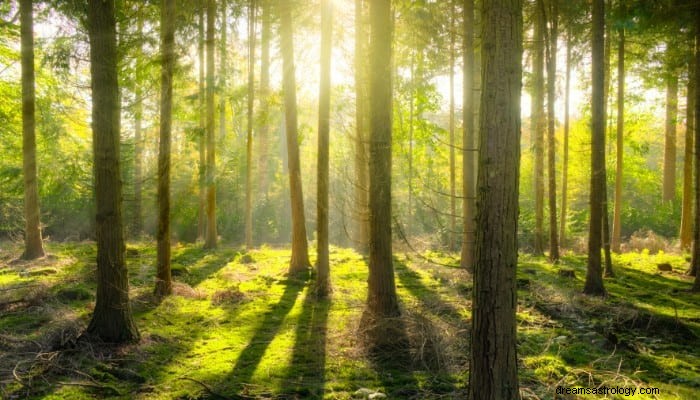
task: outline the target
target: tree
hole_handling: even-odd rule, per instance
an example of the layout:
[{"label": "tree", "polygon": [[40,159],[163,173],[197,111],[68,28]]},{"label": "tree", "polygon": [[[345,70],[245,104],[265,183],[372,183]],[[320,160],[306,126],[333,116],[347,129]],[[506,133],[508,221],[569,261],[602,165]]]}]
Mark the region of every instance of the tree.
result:
[{"label": "tree", "polygon": [[321,37],[321,44],[319,104],[318,142],[317,217],[317,270],[316,291],[320,298],[327,296],[330,284],[329,279],[329,257],[328,206],[329,154],[330,97],[331,72],[332,10],[331,0],[322,0],[321,7],[322,28]]},{"label": "tree", "polygon": [[454,92],[455,60],[455,1],[450,0],[450,12],[449,39],[450,44],[449,51],[449,107],[449,136],[450,194],[450,216],[449,249],[453,252],[456,248],[456,237],[457,233],[456,222],[457,215],[456,206],[456,181],[455,126],[455,96]]},{"label": "tree", "polygon": [[[559,257],[559,248],[557,230],[556,203],[556,166],[555,154],[556,150],[555,129],[555,122],[556,118],[555,114],[556,86],[556,62],[558,31],[558,0],[549,0],[548,5],[549,29],[544,28],[545,38],[547,74],[547,111],[548,119],[547,132],[548,174],[549,229],[550,243],[550,252],[549,257],[552,262],[558,261]],[[540,3],[544,8],[544,3]]]},{"label": "tree", "polygon": [[87,332],[96,336],[106,342],[129,342],[138,340],[139,334],[132,317],[128,293],[128,276],[125,260],[125,247],[123,235],[122,206],[122,192],[119,156],[120,110],[117,73],[116,28],[114,0],[90,0],[88,4],[87,22],[89,39],[92,98],[92,119],[95,184],[96,216],[97,268],[97,291],[95,308]]},{"label": "tree", "polygon": [[569,139],[570,117],[569,113],[570,105],[570,94],[571,72],[572,55],[571,30],[567,28],[566,49],[566,60],[564,112],[563,154],[562,165],[561,204],[561,213],[559,235],[559,242],[561,246],[565,246],[566,242],[566,229],[567,207],[568,181],[569,149]]},{"label": "tree", "polygon": [[[691,265],[691,270],[695,270],[695,278],[692,290],[696,292],[700,292],[700,223],[696,223],[700,220],[700,123],[694,123],[695,175],[695,200],[695,222],[693,232],[693,241]],[[695,46],[694,53],[695,77],[700,76],[700,8],[695,10]],[[694,109],[694,113],[696,117],[700,115],[700,91],[696,86],[695,94]]]},{"label": "tree", "polygon": [[392,134],[392,71],[391,67],[392,17],[390,0],[374,0],[370,4],[369,93],[370,118],[369,165],[370,188],[369,195],[369,269],[367,311],[373,319],[379,320],[400,315],[395,284],[392,255],[391,172],[392,156],[391,152]]},{"label": "tree", "polygon": [[[142,203],[143,193],[142,189],[143,177],[143,157],[144,141],[142,128],[143,110],[143,90],[140,82],[134,81],[134,94],[135,98],[134,103],[134,204],[133,227],[133,233],[136,237],[140,237],[143,231],[143,222]],[[136,71],[140,71],[143,66],[142,44],[140,42],[136,50],[135,63],[135,67]],[[140,14],[137,17],[137,34],[138,38],[143,37],[143,19]]]},{"label": "tree", "polygon": [[355,166],[355,213],[357,221],[357,229],[356,248],[365,254],[369,241],[368,196],[368,182],[369,178],[367,152],[367,133],[369,129],[367,89],[368,73],[366,69],[367,47],[366,19],[364,9],[365,0],[355,0],[355,41],[354,62],[355,66],[356,122],[355,138],[354,142],[355,148],[354,162]]},{"label": "tree", "polygon": [[289,270],[290,274],[295,274],[306,271],[310,264],[308,257],[308,245],[306,233],[302,187],[298,140],[296,86],[294,59],[293,34],[291,10],[291,2],[278,2],[280,22],[280,45],[283,61],[283,84],[286,134],[288,157],[289,180],[292,215],[292,252]]},{"label": "tree", "polygon": [[663,201],[671,201],[675,198],[676,184],[676,127],[678,107],[678,77],[676,72],[671,67],[666,80],[666,113],[665,136],[663,172]]},{"label": "tree", "polygon": [[474,81],[474,0],[464,0],[463,49],[463,147],[462,155],[463,159],[463,214],[464,222],[460,264],[462,268],[471,270],[473,268],[474,256],[476,196],[476,175],[477,171],[476,164],[476,137],[474,129],[474,95],[473,91]]},{"label": "tree", "polygon": [[[621,220],[622,200],[623,178],[623,158],[624,136],[624,107],[625,61],[625,30],[622,26],[619,30],[617,75],[618,82],[617,85],[617,121],[616,144],[616,173],[614,199],[613,222],[613,228],[611,242],[612,250],[618,253],[620,252],[621,234]],[[624,4],[622,1],[620,6],[624,16],[625,10]]]},{"label": "tree", "polygon": [[520,148],[520,106],[522,67],[522,2],[518,0],[496,0],[482,3],[482,80],[483,86],[479,126],[480,140],[475,256],[472,298],[472,330],[469,387],[469,400],[519,399],[516,346],[516,286],[518,203]]},{"label": "tree", "polygon": [[545,41],[544,34],[546,28],[545,21],[543,0],[536,0],[536,7],[534,19],[534,36],[532,83],[531,132],[532,136],[535,161],[534,162],[535,221],[534,248],[534,254],[542,254],[544,250],[544,235],[543,231],[544,211],[544,118],[544,46]]},{"label": "tree", "polygon": [[583,292],[590,295],[603,296],[605,292],[602,277],[601,254],[603,213],[603,191],[605,176],[605,151],[604,80],[604,40],[605,24],[604,15],[605,9],[604,0],[593,0],[592,7],[592,97],[591,102],[592,106],[591,127],[592,131],[591,154],[591,170],[589,228],[587,268],[586,279]]},{"label": "tree", "polygon": [[173,71],[175,62],[174,47],[175,13],[175,0],[162,0],[161,35],[161,52],[162,56],[161,81],[160,133],[158,163],[158,188],[157,192],[158,206],[157,255],[157,270],[155,292],[156,296],[161,297],[172,294],[170,230],[170,166],[172,113]]},{"label": "tree", "polygon": [[199,124],[198,141],[199,165],[199,183],[198,187],[199,191],[198,224],[198,239],[204,239],[206,234],[206,208],[207,204],[206,181],[206,113],[205,105],[206,99],[205,68],[205,27],[204,12],[206,0],[200,0],[199,4],[198,19],[198,38],[199,80],[198,103]]},{"label": "tree", "polygon": [[24,205],[25,229],[25,249],[21,258],[29,260],[45,256],[44,252],[41,233],[37,173],[35,123],[35,87],[32,0],[20,0],[21,65],[22,73],[22,116],[23,150]]},{"label": "tree", "polygon": [[692,194],[693,156],[695,117],[694,109],[695,105],[695,95],[697,79],[695,72],[694,58],[691,53],[691,59],[688,65],[687,103],[686,112],[686,127],[684,149],[683,180],[682,208],[680,234],[680,247],[684,250],[691,250],[693,226],[692,207]]},{"label": "tree", "polygon": [[245,217],[245,243],[247,249],[251,249],[253,245],[253,236],[252,187],[252,175],[253,131],[254,91],[255,87],[254,80],[255,54],[255,34],[256,4],[255,0],[250,0],[249,4],[248,27],[249,49],[248,72],[247,117],[246,154],[246,194]]},{"label": "tree", "polygon": [[207,17],[206,50],[207,61],[206,70],[206,184],[207,188],[206,197],[206,219],[205,248],[212,249],[217,247],[216,204],[215,165],[215,146],[216,140],[215,136],[214,105],[215,84],[214,80],[215,68],[214,62],[215,56],[215,34],[216,2],[213,0],[207,0]]}]

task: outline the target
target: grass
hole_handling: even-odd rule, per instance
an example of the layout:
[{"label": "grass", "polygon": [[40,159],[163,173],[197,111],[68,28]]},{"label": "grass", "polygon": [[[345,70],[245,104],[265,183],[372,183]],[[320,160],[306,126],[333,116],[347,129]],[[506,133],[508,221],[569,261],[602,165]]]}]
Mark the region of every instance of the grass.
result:
[{"label": "grass", "polygon": [[[237,247],[208,251],[192,245],[173,248],[174,294],[160,302],[153,298],[155,252],[153,243],[130,243],[127,250],[134,315],[141,334],[140,343],[116,347],[78,339],[94,306],[95,276],[95,249],[92,243],[48,244],[50,256],[33,262],[13,261],[21,249],[10,243],[3,243],[0,252],[0,397],[8,399],[222,399],[350,399],[380,392],[392,399],[442,399],[465,398],[468,373],[471,279],[464,271],[452,266],[454,255],[437,253],[395,255],[396,282],[403,312],[401,323],[409,340],[405,365],[390,364],[369,355],[363,348],[361,318],[366,292],[367,266],[363,257],[349,249],[331,248],[332,298],[320,301],[313,294],[313,277],[287,277],[288,250],[264,247],[247,253]],[[686,292],[692,281],[682,273],[688,264],[679,255],[628,253],[615,257],[616,277],[604,280],[609,294],[605,300],[580,295],[585,273],[585,258],[567,254],[557,266],[527,255],[521,255],[518,276],[518,342],[521,387],[524,399],[554,399],[556,386],[598,386],[659,387],[661,395],[636,398],[689,399],[700,398],[700,296]],[[661,274],[655,270],[658,262],[672,263],[674,271]],[[559,268],[573,269],[575,278],[559,277]]]}]

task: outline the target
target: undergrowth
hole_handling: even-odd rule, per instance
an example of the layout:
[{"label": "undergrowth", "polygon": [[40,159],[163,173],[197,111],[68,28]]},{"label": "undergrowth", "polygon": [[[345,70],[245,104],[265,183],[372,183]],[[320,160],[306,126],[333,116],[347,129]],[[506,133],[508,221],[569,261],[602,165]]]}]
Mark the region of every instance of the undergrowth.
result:
[{"label": "undergrowth", "polygon": [[[142,336],[138,344],[114,346],[81,337],[94,305],[95,280],[94,243],[48,244],[49,256],[33,262],[13,260],[22,250],[10,243],[3,243],[0,252],[0,397],[7,399],[315,399],[380,398],[382,393],[391,399],[465,399],[468,376],[471,276],[455,266],[455,255],[434,252],[397,254],[394,263],[403,316],[395,323],[407,340],[405,347],[382,358],[365,350],[361,318],[366,294],[367,266],[364,257],[349,249],[331,248],[331,278],[333,289],[330,299],[317,299],[313,292],[313,277],[287,277],[289,250],[263,247],[249,252],[230,247],[208,252],[192,244],[173,248],[174,294],[160,302],[153,297],[155,254],[154,243],[130,243],[127,252],[134,316]],[[689,399],[700,398],[700,296],[686,292],[691,282],[683,273],[688,264],[679,256],[641,252],[615,256],[615,277],[604,280],[609,296],[602,300],[581,295],[586,259],[570,254],[557,265],[522,254],[518,274],[518,344],[522,398],[554,399],[557,386],[616,386],[660,388],[660,396],[636,398]],[[657,263],[671,263],[672,272],[657,273]],[[559,269],[572,270],[574,277],[559,276]]]}]

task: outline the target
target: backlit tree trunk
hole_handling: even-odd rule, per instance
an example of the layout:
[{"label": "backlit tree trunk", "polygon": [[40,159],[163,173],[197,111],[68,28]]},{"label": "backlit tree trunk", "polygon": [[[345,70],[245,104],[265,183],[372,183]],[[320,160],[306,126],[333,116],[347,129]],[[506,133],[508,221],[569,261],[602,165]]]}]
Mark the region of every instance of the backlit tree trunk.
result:
[{"label": "backlit tree trunk", "polygon": [[368,83],[367,68],[367,40],[365,6],[366,0],[355,0],[355,53],[354,57],[355,71],[356,112],[355,153],[354,161],[355,165],[355,211],[357,226],[356,248],[361,252],[366,253],[369,243],[368,195],[369,185],[367,146],[367,139],[369,129],[367,87]]},{"label": "backlit tree trunk", "polygon": [[605,83],[604,68],[604,51],[605,11],[604,0],[592,0],[592,114],[591,174],[588,251],[586,279],[583,292],[587,294],[600,296],[605,295],[602,277],[601,255],[602,237],[603,188],[605,176],[605,107],[604,88]]},{"label": "backlit tree trunk", "polygon": [[261,61],[260,78],[259,106],[260,124],[258,128],[257,140],[258,146],[258,172],[259,182],[257,191],[264,199],[268,199],[268,192],[269,180],[268,176],[269,152],[269,102],[270,88],[269,84],[270,70],[270,41],[271,33],[270,0],[262,0],[261,54],[260,57]]},{"label": "backlit tree trunk", "polygon": [[534,28],[534,36],[532,86],[531,134],[534,145],[534,172],[533,177],[534,181],[535,215],[534,253],[539,255],[544,253],[544,233],[543,229],[544,219],[544,135],[545,128],[544,103],[544,36],[545,24],[543,12],[544,11],[543,0],[536,0],[536,4]]},{"label": "backlit tree trunk", "polygon": [[35,93],[33,27],[33,15],[32,0],[20,0],[20,7],[22,90],[22,117],[23,139],[23,167],[24,189],[25,245],[22,258],[29,260],[44,256],[40,223],[39,199],[37,177],[36,152],[35,117]]},{"label": "backlit tree trunk", "polygon": [[453,252],[456,248],[456,239],[457,231],[456,220],[457,216],[456,203],[456,174],[455,133],[455,105],[454,82],[455,54],[455,25],[454,20],[455,12],[454,0],[451,0],[451,11],[449,35],[450,39],[450,51],[449,92],[450,99],[449,112],[449,138],[450,192],[450,218],[449,249]]},{"label": "backlit tree trunk", "polygon": [[556,62],[558,31],[558,11],[557,0],[548,0],[547,16],[549,20],[549,30],[545,29],[547,65],[547,105],[548,123],[547,128],[548,180],[549,224],[549,238],[550,252],[549,257],[552,262],[558,261],[559,257],[559,248],[557,231],[556,194],[556,161],[555,157],[556,151],[555,129],[556,73]]},{"label": "backlit tree trunk", "polygon": [[245,243],[247,249],[251,249],[253,245],[253,192],[252,188],[253,184],[252,179],[253,157],[253,115],[255,86],[254,81],[255,53],[255,38],[256,32],[255,28],[256,12],[256,4],[255,0],[250,0],[249,6],[248,25],[249,55],[248,53],[248,82],[247,105],[247,124],[246,147],[246,193],[245,216]]},{"label": "backlit tree trunk", "polygon": [[199,69],[199,85],[198,100],[199,128],[198,143],[199,163],[198,167],[199,179],[199,183],[198,187],[199,191],[198,224],[198,239],[204,239],[206,232],[206,133],[206,117],[205,102],[206,96],[205,73],[205,24],[204,15],[205,5],[207,0],[199,0],[199,7],[198,36],[199,40],[198,47]]},{"label": "backlit tree trunk", "polygon": [[[692,290],[700,293],[700,223],[696,223],[700,220],[700,123],[694,123],[695,174],[694,181],[695,185],[694,189],[695,199],[695,223],[693,231],[693,241],[691,265],[691,270],[695,270],[695,278]],[[694,59],[695,69],[695,77],[700,76],[700,10],[697,10],[695,17],[695,55]],[[696,86],[694,102],[694,112],[695,116],[700,116],[700,91]]]},{"label": "backlit tree trunk", "polygon": [[328,218],[329,196],[328,189],[329,173],[329,144],[330,104],[332,25],[332,8],[331,0],[322,0],[321,5],[322,22],[321,41],[319,104],[318,145],[317,214],[317,269],[316,292],[321,297],[325,297],[328,293],[330,284],[329,279],[329,223]]},{"label": "backlit tree trunk", "polygon": [[495,0],[482,3],[482,78],[483,86],[480,117],[480,144],[475,257],[472,298],[472,329],[469,386],[469,400],[507,400],[520,398],[518,384],[516,344],[516,288],[518,203],[520,148],[520,108],[522,68],[522,2],[518,0]]},{"label": "backlit tree trunk", "polygon": [[688,72],[689,76],[687,88],[687,99],[686,122],[685,143],[683,173],[683,187],[682,210],[680,233],[680,241],[681,249],[685,251],[691,249],[693,227],[692,193],[693,187],[693,155],[695,119],[696,116],[694,112],[695,104],[695,95],[697,78],[695,74],[694,58],[689,64],[689,68]]},{"label": "backlit tree trunk", "polygon": [[161,52],[162,56],[161,79],[160,136],[158,162],[158,188],[157,192],[158,206],[157,255],[157,269],[155,295],[160,297],[172,294],[171,263],[170,223],[170,184],[171,144],[173,72],[175,62],[174,47],[175,13],[175,0],[162,0],[161,37]]},{"label": "backlit tree trunk", "polygon": [[87,22],[90,47],[90,57],[92,100],[92,119],[95,185],[96,216],[97,268],[97,291],[95,307],[87,332],[98,337],[103,341],[114,343],[136,341],[140,337],[131,315],[131,308],[128,295],[129,289],[127,268],[125,262],[125,247],[123,235],[122,206],[122,191],[119,158],[120,113],[119,92],[117,74],[117,45],[114,0],[89,0]]},{"label": "backlit tree trunk", "polygon": [[476,137],[474,127],[474,0],[464,0],[463,73],[463,149],[462,153],[463,173],[463,212],[464,224],[460,266],[465,269],[472,270],[474,257],[475,225],[476,203],[475,199],[476,193],[476,174],[477,170],[476,161],[477,156],[476,143]]},{"label": "backlit tree trunk", "polygon": [[367,310],[374,318],[380,319],[399,316],[392,259],[391,168],[392,162],[391,146],[392,142],[392,74],[391,61],[392,25],[391,0],[375,0],[370,3],[370,36],[369,67],[370,135],[369,147],[370,151],[369,169],[370,173],[369,210],[370,233],[369,250],[369,270]]},{"label": "backlit tree trunk", "polygon": [[[136,238],[140,238],[143,231],[142,210],[143,154],[144,142],[142,126],[143,112],[143,92],[140,81],[134,81],[134,87],[135,102],[134,105],[134,202],[133,233]],[[143,52],[141,43],[139,43],[137,49],[135,59],[136,70],[139,71],[142,67]],[[143,19],[140,15],[136,17],[137,19],[137,34],[138,38],[143,38]]]},{"label": "backlit tree trunk", "polygon": [[571,34],[570,29],[567,33],[566,54],[566,74],[565,79],[564,122],[563,145],[561,200],[561,215],[559,233],[559,241],[561,246],[566,246],[566,230],[568,182],[569,145],[569,138],[570,118],[569,114],[570,102],[571,63],[572,61]]},{"label": "backlit tree trunk", "polygon": [[206,197],[206,230],[204,247],[208,249],[212,249],[217,247],[216,204],[215,161],[215,145],[216,141],[214,112],[215,112],[214,96],[215,94],[215,36],[216,2],[213,0],[207,0],[207,17],[206,50],[207,61],[206,70],[206,184],[207,188]]},{"label": "backlit tree trunk", "polygon": [[619,32],[617,76],[618,80],[617,87],[617,121],[616,144],[616,174],[614,199],[613,228],[611,242],[612,250],[618,253],[620,252],[621,236],[621,220],[622,200],[623,178],[623,158],[624,136],[624,111],[625,69],[624,65],[625,61],[625,32],[623,27]]},{"label": "backlit tree trunk", "polygon": [[671,201],[675,198],[676,180],[676,128],[678,105],[678,77],[674,71],[667,79],[666,106],[665,141],[664,152],[663,175],[663,201]]},{"label": "backlit tree trunk", "polygon": [[290,192],[292,216],[292,252],[289,269],[290,275],[305,271],[310,265],[308,257],[308,245],[306,233],[302,186],[299,152],[297,124],[297,109],[292,20],[290,2],[278,2],[280,22],[280,45],[283,61],[283,85],[285,112],[285,119],[288,159]]}]

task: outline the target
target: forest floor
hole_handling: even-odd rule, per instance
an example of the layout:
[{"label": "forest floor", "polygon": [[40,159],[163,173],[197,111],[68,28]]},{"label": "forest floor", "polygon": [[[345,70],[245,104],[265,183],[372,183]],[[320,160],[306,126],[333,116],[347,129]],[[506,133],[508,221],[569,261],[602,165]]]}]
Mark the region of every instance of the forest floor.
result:
[{"label": "forest floor", "polygon": [[[466,399],[469,351],[471,278],[456,266],[454,255],[433,252],[397,254],[395,264],[398,291],[403,312],[399,325],[404,327],[410,343],[403,366],[370,357],[363,347],[361,317],[366,294],[367,267],[364,258],[352,250],[331,248],[332,295],[329,300],[317,300],[313,293],[313,277],[291,278],[286,275],[289,250],[263,247],[247,253],[235,247],[206,252],[196,245],[177,245],[173,251],[174,295],[158,303],[152,295],[155,259],[154,243],[130,243],[127,248],[133,310],[142,339],[134,345],[112,346],[79,339],[94,306],[95,278],[95,243],[48,243],[49,256],[33,262],[14,260],[22,251],[15,243],[0,243],[0,396],[4,399],[94,399],[321,399],[382,398],[381,392],[391,399]],[[616,277],[604,280],[610,295],[604,300],[580,295],[585,275],[585,258],[567,254],[557,266],[543,259],[521,254],[518,275],[518,349],[521,393],[525,399],[629,398],[622,396],[555,396],[557,387],[612,387],[659,388],[658,395],[638,395],[633,398],[670,399],[700,399],[700,295],[687,293],[692,280],[684,274],[688,264],[682,256],[642,252],[615,256]],[[657,272],[658,263],[670,263],[672,272]],[[559,275],[561,268],[573,271],[574,277]]]}]

